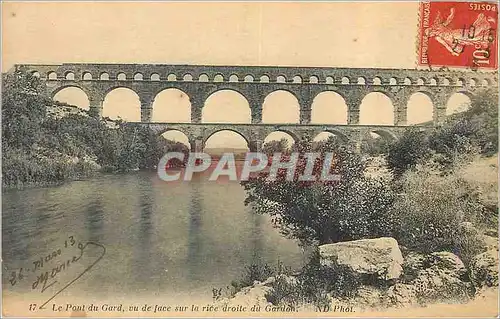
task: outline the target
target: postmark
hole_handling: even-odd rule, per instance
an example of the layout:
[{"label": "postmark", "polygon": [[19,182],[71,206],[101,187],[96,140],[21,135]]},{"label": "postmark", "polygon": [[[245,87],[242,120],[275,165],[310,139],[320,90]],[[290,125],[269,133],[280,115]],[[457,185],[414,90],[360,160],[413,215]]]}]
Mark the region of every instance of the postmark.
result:
[{"label": "postmark", "polygon": [[445,2],[425,1],[420,4],[419,25],[418,66],[464,67],[474,69],[496,69],[498,65],[497,57],[498,53],[497,48],[498,4],[490,2]]}]

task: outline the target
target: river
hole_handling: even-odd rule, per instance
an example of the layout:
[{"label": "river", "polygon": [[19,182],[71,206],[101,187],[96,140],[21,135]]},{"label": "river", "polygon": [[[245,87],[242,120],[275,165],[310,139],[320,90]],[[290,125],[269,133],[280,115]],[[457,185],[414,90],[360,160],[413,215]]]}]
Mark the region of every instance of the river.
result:
[{"label": "river", "polygon": [[268,217],[254,214],[249,207],[244,206],[245,192],[238,182],[211,182],[202,177],[190,182],[167,183],[160,180],[154,172],[138,172],[124,175],[104,175],[88,180],[71,182],[61,186],[4,192],[2,200],[3,253],[3,274],[4,296],[23,296],[29,293],[36,299],[47,299],[51,295],[30,288],[35,276],[24,284],[18,283],[14,285],[9,281],[12,271],[33,266],[33,260],[49,255],[71,237],[80,242],[95,242],[105,247],[106,251],[101,260],[59,296],[70,296],[95,300],[114,300],[162,298],[174,300],[186,296],[207,302],[212,300],[212,288],[226,287],[232,280],[240,278],[247,266],[256,262],[274,264],[280,261],[296,270],[304,264],[305,256],[295,241],[283,238],[272,226]]}]

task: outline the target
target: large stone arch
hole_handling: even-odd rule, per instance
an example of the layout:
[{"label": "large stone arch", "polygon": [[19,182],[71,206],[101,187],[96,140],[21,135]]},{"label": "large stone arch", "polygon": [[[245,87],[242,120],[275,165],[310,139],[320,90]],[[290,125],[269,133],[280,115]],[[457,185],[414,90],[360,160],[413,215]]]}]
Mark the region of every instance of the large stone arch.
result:
[{"label": "large stone arch", "polygon": [[[85,88],[77,85],[65,85],[55,88],[50,94],[52,100],[57,101],[71,105],[77,106],[83,109],[89,110],[90,106],[90,101],[91,97]],[[61,93],[63,96],[58,98]],[[65,90],[68,94],[64,94]],[[74,91],[72,93],[68,91]]]},{"label": "large stone arch", "polygon": [[380,93],[384,95],[389,98],[390,102],[394,104],[394,102],[396,99],[396,94],[392,92],[388,89],[381,85],[378,85],[370,87],[369,91],[366,92],[365,96],[369,94],[370,93]]},{"label": "large stone arch", "polygon": [[[219,123],[250,124],[252,121],[252,113],[249,101],[245,95],[239,90],[232,88],[220,88],[211,92],[204,101],[202,110],[201,111],[201,115],[202,123]],[[240,118],[238,120],[232,119],[225,117],[234,117],[236,107],[241,107],[239,113],[235,115]],[[223,120],[216,120],[210,119],[212,116],[209,112],[216,112],[220,114],[217,116],[213,116]],[[215,105],[214,99],[218,99],[223,99],[219,101],[220,105]],[[230,99],[237,99],[239,102],[231,102]]]},{"label": "large stone arch", "polygon": [[[183,90],[177,87],[167,87],[156,93],[152,105],[152,122],[164,122],[187,123],[191,123],[191,114],[192,108],[190,96]],[[169,99],[163,103],[162,99]],[[179,111],[179,107],[184,109]]]},{"label": "large stone arch", "polygon": [[435,93],[430,91],[431,90],[421,89],[416,89],[418,90],[413,90],[409,93],[409,97],[410,96],[416,93],[420,93],[425,95],[431,100],[433,104],[436,104],[437,101],[436,100],[437,98]]},{"label": "large stone arch", "polygon": [[127,89],[133,91],[140,99],[140,95],[139,93],[132,84],[126,82],[122,83],[118,82],[116,82],[106,87],[102,90],[102,94],[104,98],[111,92],[117,89]]},{"label": "large stone arch", "polygon": [[[134,121],[141,122],[141,102],[139,94],[134,90],[126,86],[115,86],[107,89],[103,99],[102,114],[105,117],[109,117],[113,119],[120,118],[126,121]],[[124,99],[123,94],[129,95]],[[121,92],[122,97],[118,96]]]},{"label": "large stone arch", "polygon": [[[311,107],[311,124],[347,124],[349,111],[347,103],[343,93],[333,90],[324,90],[315,95],[313,99]],[[324,102],[320,100],[323,98]],[[333,112],[331,112],[333,108]],[[338,102],[334,101],[337,100]]]},{"label": "large stone arch", "polygon": [[[193,146],[191,142],[193,139],[192,135],[188,133],[184,132],[178,128],[167,128],[166,130],[162,130],[159,135],[166,139],[168,139],[185,144],[190,150],[194,147]],[[173,138],[169,138],[164,135],[169,134],[170,133],[179,133],[174,135],[176,135],[185,137],[185,140],[184,138],[180,138],[178,139],[174,137]]]},{"label": "large stone arch", "polygon": [[455,89],[450,92],[451,95],[458,93],[466,95],[468,97],[472,100],[473,100],[476,95],[476,91],[468,89],[469,88],[467,88],[460,87]]},{"label": "large stone arch", "polygon": [[368,92],[362,99],[359,108],[359,124],[364,125],[394,125],[396,119],[395,115],[396,109],[392,99],[390,97],[386,92],[378,90]]},{"label": "large stone arch", "polygon": [[474,94],[469,91],[465,90],[456,90],[450,93],[447,97],[445,102],[446,112],[445,110],[447,116],[462,112],[466,110],[471,107],[474,98]]},{"label": "large stone arch", "polygon": [[85,86],[81,86],[77,84],[73,83],[72,84],[68,84],[60,85],[51,89],[49,92],[50,92],[50,97],[53,99],[56,94],[65,89],[70,88],[74,88],[78,89],[82,91],[86,94],[89,99],[91,98],[91,93]]},{"label": "large stone arch", "polygon": [[432,123],[433,119],[434,119],[435,107],[434,103],[431,97],[427,94],[423,92],[418,91],[413,93],[409,96],[406,106],[407,108],[407,113],[406,117],[408,126],[409,125],[428,123]]},{"label": "large stone arch", "polygon": [[376,128],[374,129],[368,129],[361,132],[359,143],[359,151],[366,153],[372,156],[377,156],[385,153],[389,151],[389,146],[397,140],[397,136],[389,130],[380,128]]},{"label": "large stone arch", "polygon": [[[347,143],[351,142],[351,140],[349,136],[343,132],[339,130],[333,129],[324,129],[326,130],[321,130],[323,131],[318,134],[320,134],[323,132],[330,133],[338,137],[342,142]],[[317,133],[316,136],[318,135]]]},{"label": "large stone arch", "polygon": [[251,144],[250,141],[250,137],[249,139],[248,133],[240,131],[234,128],[228,127],[219,127],[221,128],[216,128],[209,131],[205,131],[203,135],[202,140],[203,150],[211,137],[222,132],[231,132],[243,138],[243,139],[246,143],[246,147],[249,149]]},{"label": "large stone arch", "polygon": [[392,131],[388,129],[379,128],[375,128],[375,129],[368,130],[362,135],[365,136],[366,136],[372,133],[374,133],[388,140],[389,141],[393,142],[398,140],[398,138],[397,134]]},{"label": "large stone arch", "polygon": [[[270,90],[264,93],[265,96],[263,101],[262,110],[262,122],[268,124],[296,124],[300,123],[300,101],[295,92],[285,88],[278,88],[276,89]],[[285,109],[275,109],[279,107],[281,108],[286,107],[288,115],[282,117],[282,119],[278,119],[279,116],[278,113],[282,113]],[[285,93],[287,97],[282,97],[280,98],[278,94],[283,94],[281,93]],[[278,102],[283,99],[289,100],[285,102]],[[290,118],[290,120],[285,120],[285,118]],[[286,103],[287,106],[282,106]]]},{"label": "large stone arch", "polygon": [[296,143],[300,141],[300,135],[295,132],[291,131],[293,130],[278,128],[274,128],[272,129],[266,130],[266,132],[265,132],[262,140],[265,141],[271,134],[276,133],[283,133],[288,135],[292,138],[294,143]]}]

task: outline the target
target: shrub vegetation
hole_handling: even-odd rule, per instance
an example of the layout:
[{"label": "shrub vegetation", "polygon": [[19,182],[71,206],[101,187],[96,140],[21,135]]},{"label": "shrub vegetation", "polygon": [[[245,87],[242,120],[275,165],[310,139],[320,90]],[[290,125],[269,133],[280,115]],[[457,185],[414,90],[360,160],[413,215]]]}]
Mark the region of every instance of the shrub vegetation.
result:
[{"label": "shrub vegetation", "polygon": [[[498,94],[491,91],[477,93],[472,100],[472,106],[469,110],[449,117],[441,126],[425,131],[410,127],[398,141],[390,145],[365,144],[364,149],[368,155],[382,154],[387,146],[387,164],[393,174],[393,180],[370,177],[364,173],[366,167],[363,156],[332,139],[314,146],[322,153],[329,151],[335,154],[333,171],[341,176],[341,180],[335,183],[316,182],[286,181],[284,171],[276,181],[267,181],[265,172],[242,184],[247,192],[246,204],[251,205],[256,213],[271,215],[274,226],[284,235],[297,240],[303,245],[314,245],[385,236],[393,237],[409,250],[424,253],[447,251],[455,253],[468,265],[472,257],[486,249],[482,239],[483,229],[497,227],[498,204],[488,200],[497,196],[485,196],[483,190],[488,189],[497,193],[497,187],[482,188],[475,182],[465,178],[462,170],[479,157],[487,157],[498,153]],[[344,281],[339,272],[323,283],[318,281],[329,276],[328,271],[312,261],[298,277],[303,287],[311,287],[311,292],[295,291],[303,296],[337,291],[330,285]],[[304,153],[310,151],[310,141],[306,140],[295,144],[292,149]],[[348,287],[356,287],[356,283],[346,278],[347,286],[342,286],[340,290],[350,291]],[[299,157],[298,176],[303,168]],[[284,299],[276,296],[272,300]],[[319,174],[316,165],[314,173]]]},{"label": "shrub vegetation", "polygon": [[59,118],[47,115],[47,108],[57,104],[44,95],[43,86],[38,78],[21,72],[4,75],[2,85],[2,186],[7,188],[56,184],[69,180],[84,178],[94,174],[99,170],[114,172],[124,172],[136,169],[153,169],[163,154],[169,150],[188,152],[183,144],[163,139],[147,128],[126,126],[126,123],[117,122],[111,127],[107,121],[95,119],[85,114],[72,114]]}]

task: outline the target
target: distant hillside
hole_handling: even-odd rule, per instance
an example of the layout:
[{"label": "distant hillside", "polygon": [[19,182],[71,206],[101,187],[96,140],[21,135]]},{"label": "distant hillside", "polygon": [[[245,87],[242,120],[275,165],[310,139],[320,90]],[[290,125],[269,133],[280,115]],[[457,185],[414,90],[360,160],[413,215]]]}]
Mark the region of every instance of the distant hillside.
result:
[{"label": "distant hillside", "polygon": [[213,156],[220,156],[224,153],[232,153],[236,155],[243,155],[248,152],[248,149],[240,148],[207,148],[203,151],[206,153]]}]

